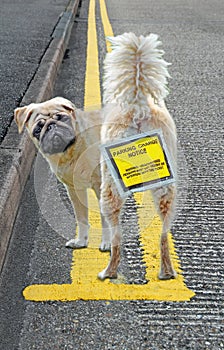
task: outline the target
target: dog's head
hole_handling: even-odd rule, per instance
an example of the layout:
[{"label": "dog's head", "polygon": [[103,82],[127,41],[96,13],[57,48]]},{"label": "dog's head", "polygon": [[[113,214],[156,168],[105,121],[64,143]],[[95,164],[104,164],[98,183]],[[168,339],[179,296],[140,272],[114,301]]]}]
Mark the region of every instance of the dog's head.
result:
[{"label": "dog's head", "polygon": [[16,108],[14,113],[14,117],[17,124],[20,134],[26,125],[26,127],[31,138],[37,147],[42,153],[51,155],[66,151],[75,141],[75,130],[74,126],[75,118],[75,106],[68,100],[61,97],[57,97],[48,101],[40,103],[33,103],[27,106]]}]

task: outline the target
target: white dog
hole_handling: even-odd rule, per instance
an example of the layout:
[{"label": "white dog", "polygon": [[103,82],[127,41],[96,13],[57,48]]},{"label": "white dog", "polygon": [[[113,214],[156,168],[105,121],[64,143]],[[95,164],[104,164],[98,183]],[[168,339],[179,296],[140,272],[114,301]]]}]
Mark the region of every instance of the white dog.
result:
[{"label": "white dog", "polygon": [[[175,170],[176,156],[176,132],[173,120],[165,106],[164,99],[167,95],[167,80],[169,76],[167,68],[168,64],[162,57],[164,52],[158,48],[160,44],[157,35],[151,34],[146,37],[137,37],[132,33],[126,33],[120,36],[108,38],[112,45],[112,52],[107,54],[105,61],[104,92],[104,102],[107,106],[105,110],[104,122],[101,132],[101,140],[103,144],[136,134],[157,129],[161,129],[170,156]],[[124,202],[120,195],[109,170],[105,162],[101,162],[102,185],[101,190],[101,209],[112,231],[111,259],[108,266],[97,276],[101,279],[117,277],[117,269],[120,259],[120,248],[121,230],[119,220],[120,213]],[[167,234],[169,230],[174,216],[175,204],[175,184],[169,184],[152,190],[156,207],[163,223],[161,237],[161,266],[159,274],[159,279],[170,279],[176,276],[170,258]]]},{"label": "white dog", "polygon": [[[92,188],[95,192],[98,199],[100,199],[100,194],[101,176],[99,162],[100,164],[100,151],[99,147],[102,122],[100,111],[84,112],[76,108],[72,102],[62,97],[56,97],[52,99],[41,103],[32,103],[28,106],[20,107],[15,110],[15,119],[20,133],[25,126],[30,137],[40,152],[48,162],[52,171],[65,186],[72,203],[74,210],[78,228],[76,238],[72,239],[66,243],[66,246],[75,249],[86,248],[88,244],[88,234],[89,230],[87,189]],[[102,240],[100,246],[100,251],[110,251],[110,231],[107,223],[101,214],[102,228]]]}]

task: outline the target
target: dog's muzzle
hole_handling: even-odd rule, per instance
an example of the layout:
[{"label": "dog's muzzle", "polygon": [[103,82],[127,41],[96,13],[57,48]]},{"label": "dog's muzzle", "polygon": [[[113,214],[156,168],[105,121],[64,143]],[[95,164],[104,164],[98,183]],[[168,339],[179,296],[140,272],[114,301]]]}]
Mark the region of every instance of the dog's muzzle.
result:
[{"label": "dog's muzzle", "polygon": [[48,154],[52,155],[53,154],[65,152],[75,141],[75,134],[70,120],[67,120],[66,123],[56,122],[58,121],[52,121],[48,123],[47,124],[44,129],[45,129],[41,136],[40,141],[40,147],[44,154]]}]

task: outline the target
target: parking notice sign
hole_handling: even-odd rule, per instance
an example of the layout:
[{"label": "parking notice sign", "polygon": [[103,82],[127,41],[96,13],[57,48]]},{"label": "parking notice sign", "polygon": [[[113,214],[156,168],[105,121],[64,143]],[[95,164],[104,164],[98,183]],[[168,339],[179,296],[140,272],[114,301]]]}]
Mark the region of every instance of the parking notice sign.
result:
[{"label": "parking notice sign", "polygon": [[122,139],[112,143],[101,146],[101,149],[108,166],[121,194],[126,194],[130,192],[142,191],[162,186],[175,181],[173,168],[161,130],[155,130],[151,132],[139,134],[128,138]]}]

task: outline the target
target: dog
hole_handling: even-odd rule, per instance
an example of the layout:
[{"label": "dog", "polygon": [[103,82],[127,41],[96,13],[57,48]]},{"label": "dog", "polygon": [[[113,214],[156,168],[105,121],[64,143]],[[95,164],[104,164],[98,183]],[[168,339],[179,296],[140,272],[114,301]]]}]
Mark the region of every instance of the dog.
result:
[{"label": "dog", "polygon": [[[72,203],[78,228],[77,236],[66,243],[66,247],[77,249],[87,247],[88,243],[88,229],[89,231],[88,216],[87,189],[92,188],[95,192],[99,201],[100,199],[101,173],[100,172],[100,152],[99,148],[100,136],[100,132],[102,123],[100,111],[84,112],[76,108],[73,103],[66,99],[61,97],[56,97],[50,100],[40,103],[32,103],[27,106],[16,108],[14,112],[14,118],[17,124],[20,134],[26,126],[26,128],[30,137],[39,151],[48,162],[52,171],[65,186]],[[107,222],[101,213],[102,229],[102,240],[100,246],[100,251],[110,251],[110,230]]]},{"label": "dog", "polygon": [[[176,175],[176,130],[174,122],[166,107],[164,100],[168,93],[167,82],[169,77],[168,64],[163,58],[164,51],[159,48],[161,43],[157,35],[153,34],[138,37],[132,33],[126,33],[115,37],[108,38],[112,48],[111,52],[107,54],[104,63],[104,79],[103,83],[104,97],[104,113],[101,135],[101,143],[105,144],[140,133],[157,129],[161,129],[174,169]],[[102,281],[106,278],[116,278],[120,258],[121,230],[119,218],[125,199],[120,195],[107,165],[102,160],[101,167],[102,184],[101,189],[101,210],[111,229],[111,256],[108,266],[97,275]],[[176,192],[176,183],[156,187],[152,191],[155,204],[162,221],[162,229],[160,246],[161,260],[160,264],[159,279],[164,280],[175,278],[176,274],[170,258],[167,234],[170,228],[175,214]]]}]

